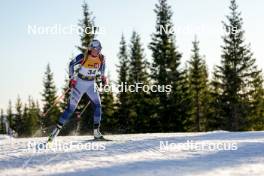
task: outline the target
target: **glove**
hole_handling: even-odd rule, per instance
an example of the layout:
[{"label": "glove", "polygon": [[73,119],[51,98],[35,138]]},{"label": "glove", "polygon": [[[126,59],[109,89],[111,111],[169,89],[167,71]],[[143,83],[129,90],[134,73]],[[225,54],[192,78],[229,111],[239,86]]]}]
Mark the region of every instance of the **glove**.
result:
[{"label": "glove", "polygon": [[69,83],[70,88],[74,88],[76,86],[77,82],[76,80],[72,79],[71,79]]},{"label": "glove", "polygon": [[103,86],[107,85],[107,78],[105,76],[101,76],[102,84]]}]

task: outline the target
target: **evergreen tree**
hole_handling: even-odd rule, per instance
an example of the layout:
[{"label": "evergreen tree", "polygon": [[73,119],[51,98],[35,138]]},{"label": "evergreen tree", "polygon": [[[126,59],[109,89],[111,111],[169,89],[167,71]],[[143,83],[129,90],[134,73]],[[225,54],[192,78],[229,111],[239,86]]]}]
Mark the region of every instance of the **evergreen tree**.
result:
[{"label": "evergreen tree", "polygon": [[78,49],[84,54],[87,49],[87,48],[91,41],[95,36],[96,35],[92,32],[90,30],[95,28],[94,21],[94,17],[92,16],[92,12],[89,11],[88,5],[85,1],[82,6],[83,10],[83,19],[81,20],[80,21],[79,25],[81,28],[83,32],[80,36],[81,40],[81,46],[78,46]]},{"label": "evergreen tree", "polygon": [[221,97],[220,95],[222,90],[221,89],[220,85],[217,80],[218,80],[215,75],[217,68],[218,67],[214,67],[212,78],[212,79],[209,84],[209,88],[211,100],[208,102],[210,109],[209,113],[208,111],[208,116],[206,124],[206,129],[209,130],[218,130],[225,129],[224,121],[225,121],[224,117],[222,116],[223,112],[222,104],[221,101]]},{"label": "evergreen tree", "polygon": [[167,4],[167,0],[159,0],[154,11],[157,15],[156,26],[156,30],[152,37],[152,41],[149,46],[152,51],[153,62],[152,65],[152,73],[151,73],[154,83],[160,85],[172,85],[172,91],[169,93],[165,91],[156,93],[152,96],[158,97],[158,104],[153,108],[157,109],[158,114],[155,122],[160,125],[155,128],[160,131],[178,131],[182,129],[182,118],[179,112],[183,112],[182,106],[179,98],[183,96],[182,90],[184,85],[180,85],[183,79],[183,72],[179,68],[180,63],[181,55],[177,50],[175,44],[175,37],[171,29],[173,28],[172,19],[172,14],[171,7]]},{"label": "evergreen tree", "polygon": [[28,109],[27,107],[25,108],[26,114],[24,114],[26,119],[25,118],[25,123],[24,132],[25,136],[33,136],[39,128],[39,124],[38,122],[40,110],[38,109],[37,105],[31,97],[29,97],[28,100]]},{"label": "evergreen tree", "polygon": [[10,99],[9,101],[7,111],[7,120],[9,125],[10,126],[8,127],[13,129],[14,125],[14,121],[13,114],[14,116],[12,108],[12,103]]},{"label": "evergreen tree", "polygon": [[122,132],[126,132],[126,131],[128,124],[128,119],[130,110],[129,99],[129,93],[125,91],[125,86],[128,82],[129,59],[128,57],[127,48],[127,47],[124,36],[122,35],[120,43],[119,54],[118,52],[119,63],[117,72],[119,73],[118,78],[118,84],[119,86],[122,85],[122,87],[120,87],[120,93],[119,91],[117,95],[118,99],[117,106],[117,109],[118,107],[116,116],[118,117],[118,123],[119,129],[118,131]]},{"label": "evergreen tree", "polygon": [[209,96],[208,77],[208,72],[206,66],[205,61],[202,57],[199,52],[199,42],[195,36],[195,40],[193,42],[192,56],[189,62],[189,70],[188,68],[189,76],[190,91],[192,98],[191,97],[192,103],[192,114],[190,118],[189,120],[188,118],[189,123],[187,127],[189,132],[190,131],[205,131],[206,126],[206,122],[207,116],[209,109],[208,103],[209,99],[208,94]]},{"label": "evergreen tree", "polygon": [[42,136],[41,121],[41,109],[39,103],[39,102],[37,99],[35,102],[35,115],[37,119],[36,120],[36,124],[37,126],[33,134],[33,136]]},{"label": "evergreen tree", "polygon": [[[144,57],[142,45],[140,41],[140,36],[134,31],[131,38],[130,53],[129,57],[130,57],[128,77],[128,84],[131,85],[137,85],[135,84],[139,83],[142,85],[149,85],[149,81],[148,78],[149,76],[147,72],[147,67],[148,63]],[[146,127],[146,121],[148,120],[149,116],[148,112],[149,104],[148,93],[143,91],[144,90],[139,89],[138,92],[130,92],[129,99],[129,104],[130,110],[128,120],[129,124],[128,127],[130,128],[131,132],[144,132],[141,130],[147,130]]]},{"label": "evergreen tree", "polygon": [[248,124],[244,130],[264,130],[264,96],[263,79],[262,75],[258,74],[253,78],[252,85],[253,86],[252,93],[251,97],[252,97],[250,102],[251,104],[251,110],[250,115],[247,120],[247,124]]},{"label": "evergreen tree", "polygon": [[0,134],[4,134],[5,132],[4,118],[4,112],[2,108],[0,111]]},{"label": "evergreen tree", "polygon": [[129,78],[129,82],[131,83],[135,83],[139,82],[144,83],[148,83],[148,78],[149,76],[147,72],[147,62],[145,58],[144,57],[144,51],[141,43],[139,34],[138,34],[134,31],[133,31],[131,39],[130,52],[130,56]]},{"label": "evergreen tree", "polygon": [[16,113],[14,121],[14,129],[18,134],[18,136],[21,136],[23,132],[24,124],[24,120],[22,118],[23,113],[22,108],[22,103],[20,98],[18,95],[17,100],[15,105]]},{"label": "evergreen tree", "polygon": [[245,45],[244,35],[244,31],[242,28],[242,24],[243,24],[240,11],[238,13],[238,7],[235,0],[231,0],[231,4],[229,8],[231,12],[229,16],[227,16],[227,22],[223,22],[224,28],[226,33],[223,37],[224,45],[223,43],[222,50],[223,54],[220,56],[222,57],[221,64],[217,68],[214,74],[216,80],[213,84],[220,88],[219,96],[218,100],[220,101],[217,108],[221,108],[221,114],[216,114],[219,118],[219,116],[224,120],[224,124],[221,124],[225,129],[235,131],[243,129],[247,124],[247,120],[250,113],[250,101],[252,97],[252,83],[255,77],[260,74],[260,70],[257,69],[255,61],[250,50],[249,46]]},{"label": "evergreen tree", "polygon": [[177,82],[175,86],[174,84],[172,88],[173,89],[171,98],[169,108],[177,107],[177,111],[173,110],[175,111],[170,110],[172,114],[172,120],[171,118],[168,124],[169,130],[170,131],[182,131],[191,130],[187,128],[189,127],[186,123],[188,119],[191,119],[192,111],[192,96],[190,86],[190,80],[188,72],[187,66],[185,66],[181,73],[179,82]]},{"label": "evergreen tree", "polygon": [[109,79],[108,88],[109,88],[108,90],[106,86],[105,89],[105,91],[103,91],[101,96],[102,110],[102,127],[103,131],[114,132],[116,131],[117,121],[118,121],[116,116],[114,116],[115,110],[115,104],[114,97],[113,93],[111,89],[112,84],[110,80],[110,74],[108,74],[108,81]]},{"label": "evergreen tree", "polygon": [[23,112],[22,117],[24,125],[23,127],[23,131],[21,135],[19,136],[26,136],[30,133],[28,132],[29,130],[28,131],[29,126],[28,128],[29,124],[27,123],[28,121],[27,120],[29,116],[29,109],[27,104],[25,103],[23,107]]},{"label": "evergreen tree", "polygon": [[[47,114],[42,116],[41,119],[41,124],[43,131],[44,135],[47,131],[48,133],[48,128],[49,128],[56,123],[57,120],[59,115],[59,108],[57,104],[55,103],[56,99],[56,89],[55,84],[53,78],[53,74],[50,68],[50,67],[49,63],[46,68],[46,71],[44,76],[43,83],[44,89],[42,94],[43,106],[43,113],[49,112]],[[29,103],[29,109],[31,105]]]}]

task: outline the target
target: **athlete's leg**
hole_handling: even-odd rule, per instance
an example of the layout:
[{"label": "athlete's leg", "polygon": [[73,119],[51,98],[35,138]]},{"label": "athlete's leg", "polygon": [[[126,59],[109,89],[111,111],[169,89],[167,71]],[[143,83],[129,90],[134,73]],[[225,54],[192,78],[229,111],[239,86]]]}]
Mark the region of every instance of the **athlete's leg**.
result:
[{"label": "athlete's leg", "polygon": [[100,132],[100,125],[101,117],[102,113],[101,106],[100,96],[98,91],[95,86],[96,83],[92,81],[90,81],[89,84],[89,86],[86,93],[87,93],[93,106],[94,112],[93,118],[94,122],[94,137],[96,140],[100,140],[104,139],[103,135]]},{"label": "athlete's leg", "polygon": [[102,112],[101,107],[101,102],[99,93],[95,86],[95,85],[94,81],[89,81],[89,85],[86,94],[87,92],[87,94],[90,99],[93,106],[94,112],[93,116],[94,124],[98,124],[99,125],[101,120],[101,116]]},{"label": "athlete's leg", "polygon": [[76,84],[75,88],[72,88],[71,91],[69,99],[69,103],[68,103],[67,107],[61,116],[60,115],[59,122],[62,126],[63,125],[67,122],[74,112],[79,102],[85,91],[83,90],[86,90],[82,87],[80,86],[82,85],[81,82],[83,80],[78,80],[77,84]]},{"label": "athlete's leg", "polygon": [[52,132],[49,136],[49,137],[48,141],[52,141],[59,133],[64,124],[66,123],[74,112],[82,96],[86,91],[85,84],[83,84],[83,80],[78,79],[75,88],[72,88],[71,91],[69,99],[69,103],[68,103],[67,107],[63,113],[60,117],[58,122],[56,126]]}]

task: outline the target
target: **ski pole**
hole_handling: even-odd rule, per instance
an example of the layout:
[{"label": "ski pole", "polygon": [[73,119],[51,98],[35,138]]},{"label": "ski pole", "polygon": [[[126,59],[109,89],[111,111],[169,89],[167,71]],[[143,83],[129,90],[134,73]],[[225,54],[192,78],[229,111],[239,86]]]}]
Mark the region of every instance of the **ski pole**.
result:
[{"label": "ski pole", "polygon": [[62,97],[63,97],[68,93],[71,88],[68,88],[62,95],[56,98],[53,104],[43,115],[44,118],[52,108],[60,101]]},{"label": "ski pole", "polygon": [[91,101],[88,101],[88,102],[84,108],[81,112],[81,113],[78,114],[77,118],[80,118],[81,116],[85,111],[89,105]]}]

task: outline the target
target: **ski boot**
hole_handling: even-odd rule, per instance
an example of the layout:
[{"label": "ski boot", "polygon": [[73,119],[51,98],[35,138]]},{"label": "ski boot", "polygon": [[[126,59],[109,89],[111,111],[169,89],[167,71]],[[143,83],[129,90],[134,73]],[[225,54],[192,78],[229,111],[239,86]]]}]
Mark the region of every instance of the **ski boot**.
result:
[{"label": "ski boot", "polygon": [[59,133],[62,128],[62,124],[58,123],[57,123],[56,127],[49,136],[48,139],[48,141],[46,142],[51,143],[54,139]]},{"label": "ski boot", "polygon": [[105,139],[101,133],[100,130],[100,124],[94,124],[94,140],[97,141],[105,140]]}]

